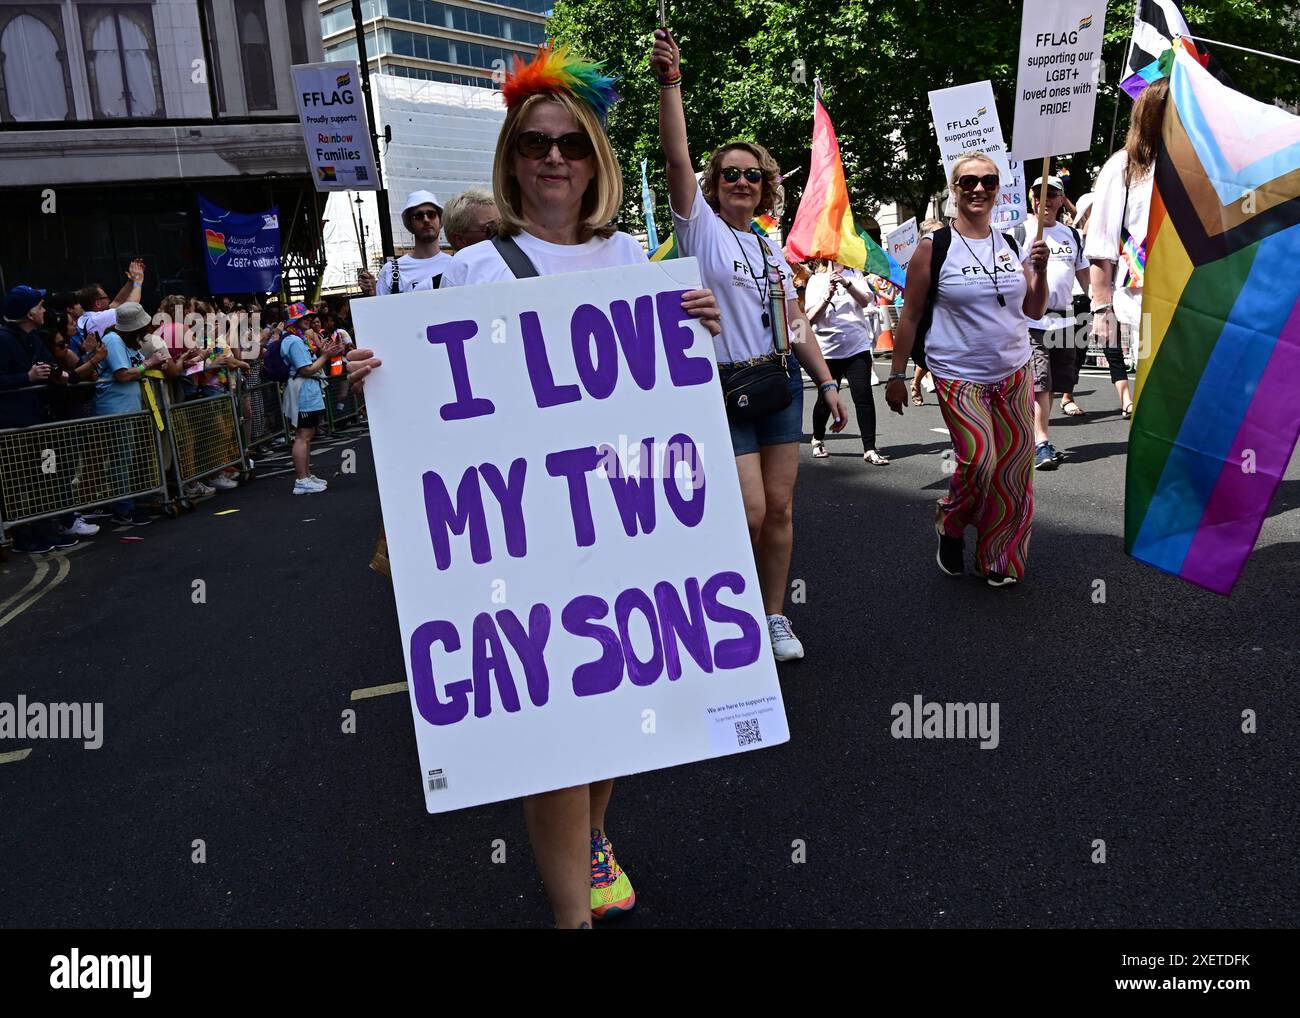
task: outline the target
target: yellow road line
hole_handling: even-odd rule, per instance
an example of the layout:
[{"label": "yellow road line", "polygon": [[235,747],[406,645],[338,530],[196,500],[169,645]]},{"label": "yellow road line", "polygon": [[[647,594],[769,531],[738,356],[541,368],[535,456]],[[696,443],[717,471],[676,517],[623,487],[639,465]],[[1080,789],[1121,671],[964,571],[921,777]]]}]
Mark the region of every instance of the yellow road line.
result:
[{"label": "yellow road line", "polygon": [[0,764],[20,761],[26,758],[32,751],[30,747],[29,748],[7,753],[0,753]]},{"label": "yellow road line", "polygon": [[353,690],[350,697],[353,701],[361,699],[374,697],[408,691],[407,682],[401,682]]},{"label": "yellow road line", "polygon": [[52,554],[52,558],[58,562],[56,575],[44,588],[37,591],[0,618],[0,627],[6,625],[62,583],[70,572],[70,563],[64,555],[56,552]]}]

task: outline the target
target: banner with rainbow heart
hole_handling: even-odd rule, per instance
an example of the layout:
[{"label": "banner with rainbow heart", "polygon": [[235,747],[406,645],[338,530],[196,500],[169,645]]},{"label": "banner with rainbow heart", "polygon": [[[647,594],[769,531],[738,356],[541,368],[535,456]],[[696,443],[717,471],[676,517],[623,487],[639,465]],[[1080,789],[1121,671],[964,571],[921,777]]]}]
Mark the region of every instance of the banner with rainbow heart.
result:
[{"label": "banner with rainbow heart", "polygon": [[198,202],[207,257],[204,264],[207,270],[209,292],[216,294],[272,293],[280,289],[281,265],[280,234],[277,205],[257,213],[239,213],[221,207],[199,195]]},{"label": "banner with rainbow heart", "polygon": [[1300,118],[1224,86],[1189,51],[1179,48],[1171,65],[1170,90],[1149,218],[1143,312],[1145,319],[1127,467],[1125,549],[1135,558],[1220,594],[1230,593],[1249,557],[1300,435],[1300,197]]}]

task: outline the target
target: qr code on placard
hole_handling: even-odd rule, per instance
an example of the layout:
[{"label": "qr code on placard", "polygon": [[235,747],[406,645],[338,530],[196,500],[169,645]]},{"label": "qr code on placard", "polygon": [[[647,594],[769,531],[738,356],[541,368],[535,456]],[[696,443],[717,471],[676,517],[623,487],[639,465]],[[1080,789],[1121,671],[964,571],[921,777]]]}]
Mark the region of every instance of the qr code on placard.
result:
[{"label": "qr code on placard", "polygon": [[736,721],[735,726],[738,744],[741,747],[762,742],[758,718]]},{"label": "qr code on placard", "polygon": [[368,169],[364,166],[358,166],[356,169],[356,179],[359,181],[368,181]]}]

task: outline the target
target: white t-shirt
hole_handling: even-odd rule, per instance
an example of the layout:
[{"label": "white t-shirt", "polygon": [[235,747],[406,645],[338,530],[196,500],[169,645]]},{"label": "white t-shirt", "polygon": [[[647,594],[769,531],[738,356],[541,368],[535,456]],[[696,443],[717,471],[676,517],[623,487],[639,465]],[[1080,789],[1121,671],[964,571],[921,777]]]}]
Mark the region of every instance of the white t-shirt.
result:
[{"label": "white t-shirt", "polygon": [[1120,256],[1121,226],[1125,227],[1137,244],[1145,246],[1154,177],[1149,172],[1144,179],[1132,183],[1127,189],[1127,214],[1125,208],[1124,172],[1127,165],[1127,152],[1121,149],[1111,156],[1098,176],[1095,187],[1096,195],[1085,244],[1085,256],[1091,260],[1117,262],[1113,305],[1117,317],[1127,325],[1136,326],[1141,323],[1141,289],[1126,286],[1129,274],[1125,260]]},{"label": "white t-shirt", "polygon": [[[814,331],[824,356],[828,358],[847,358],[870,350],[874,340],[874,332],[866,308],[862,307],[844,287],[836,287],[824,309],[814,324]],[[831,291],[829,273],[816,272],[809,278],[805,293],[805,309],[827,300],[827,295]],[[848,267],[841,267],[841,273],[846,281],[854,281],[854,285],[864,294],[871,293],[861,272]]]},{"label": "white t-shirt", "polygon": [[[1028,286],[1022,267],[1028,256],[1028,245],[1022,247],[1019,258],[1000,232],[993,230],[991,238],[976,239],[963,238],[954,228],[951,244],[941,269],[931,328],[925,340],[925,355],[929,369],[936,378],[990,384],[1003,380],[1025,365],[1031,357],[1027,320],[1022,307]],[[1004,306],[997,301],[998,292],[1004,299]],[[990,267],[996,274],[997,288]]]},{"label": "white t-shirt", "polygon": [[[522,230],[515,238],[518,245],[529,257],[541,276],[545,276],[646,263],[647,257],[642,247],[631,235],[619,232],[606,239],[595,236],[582,244],[564,245],[543,241]],[[457,252],[443,276],[441,286],[470,285],[515,279],[515,275],[489,240],[474,244]]]},{"label": "white t-shirt", "polygon": [[[1048,229],[1044,237],[1050,252],[1046,275],[1048,287],[1047,313],[1040,319],[1027,322],[1031,329],[1051,330],[1059,327],[1062,320],[1073,320],[1073,297],[1078,283],[1077,272],[1089,269],[1089,263],[1071,228],[1059,222]],[[1027,249],[1038,236],[1038,219],[1031,215],[1025,222],[1025,241],[1022,246]]]},{"label": "white t-shirt", "polygon": [[720,336],[714,338],[716,358],[721,363],[744,361],[772,352],[774,347],[771,327],[763,325],[762,315],[769,310],[768,287],[769,264],[778,268],[785,289],[787,314],[796,298],[792,272],[779,246],[767,239],[762,246],[753,231],[736,231],[709,207],[698,184],[689,218],[683,219],[674,208],[672,214],[681,256],[698,258],[703,286],[712,290],[722,315]]},{"label": "white t-shirt", "polygon": [[[432,281],[435,276],[445,273],[451,262],[452,256],[440,251],[430,258],[417,258],[409,254],[404,255],[396,260],[400,277],[400,292],[407,292],[432,289]],[[387,295],[393,292],[393,271],[392,260],[385,262],[376,279],[376,295]]]},{"label": "white t-shirt", "polygon": [[84,312],[77,322],[78,329],[87,335],[95,334],[101,338],[116,327],[117,315],[117,308],[111,308],[101,311],[92,311]]}]

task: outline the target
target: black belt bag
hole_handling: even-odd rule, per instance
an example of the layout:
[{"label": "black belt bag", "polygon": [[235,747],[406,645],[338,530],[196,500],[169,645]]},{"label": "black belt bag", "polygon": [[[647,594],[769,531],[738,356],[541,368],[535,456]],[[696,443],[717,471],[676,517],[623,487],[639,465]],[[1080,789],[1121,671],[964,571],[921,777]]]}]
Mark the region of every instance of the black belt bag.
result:
[{"label": "black belt bag", "polygon": [[747,365],[735,370],[722,385],[726,411],[730,419],[742,422],[753,420],[784,409],[793,402],[785,356],[774,355],[770,359]]}]

